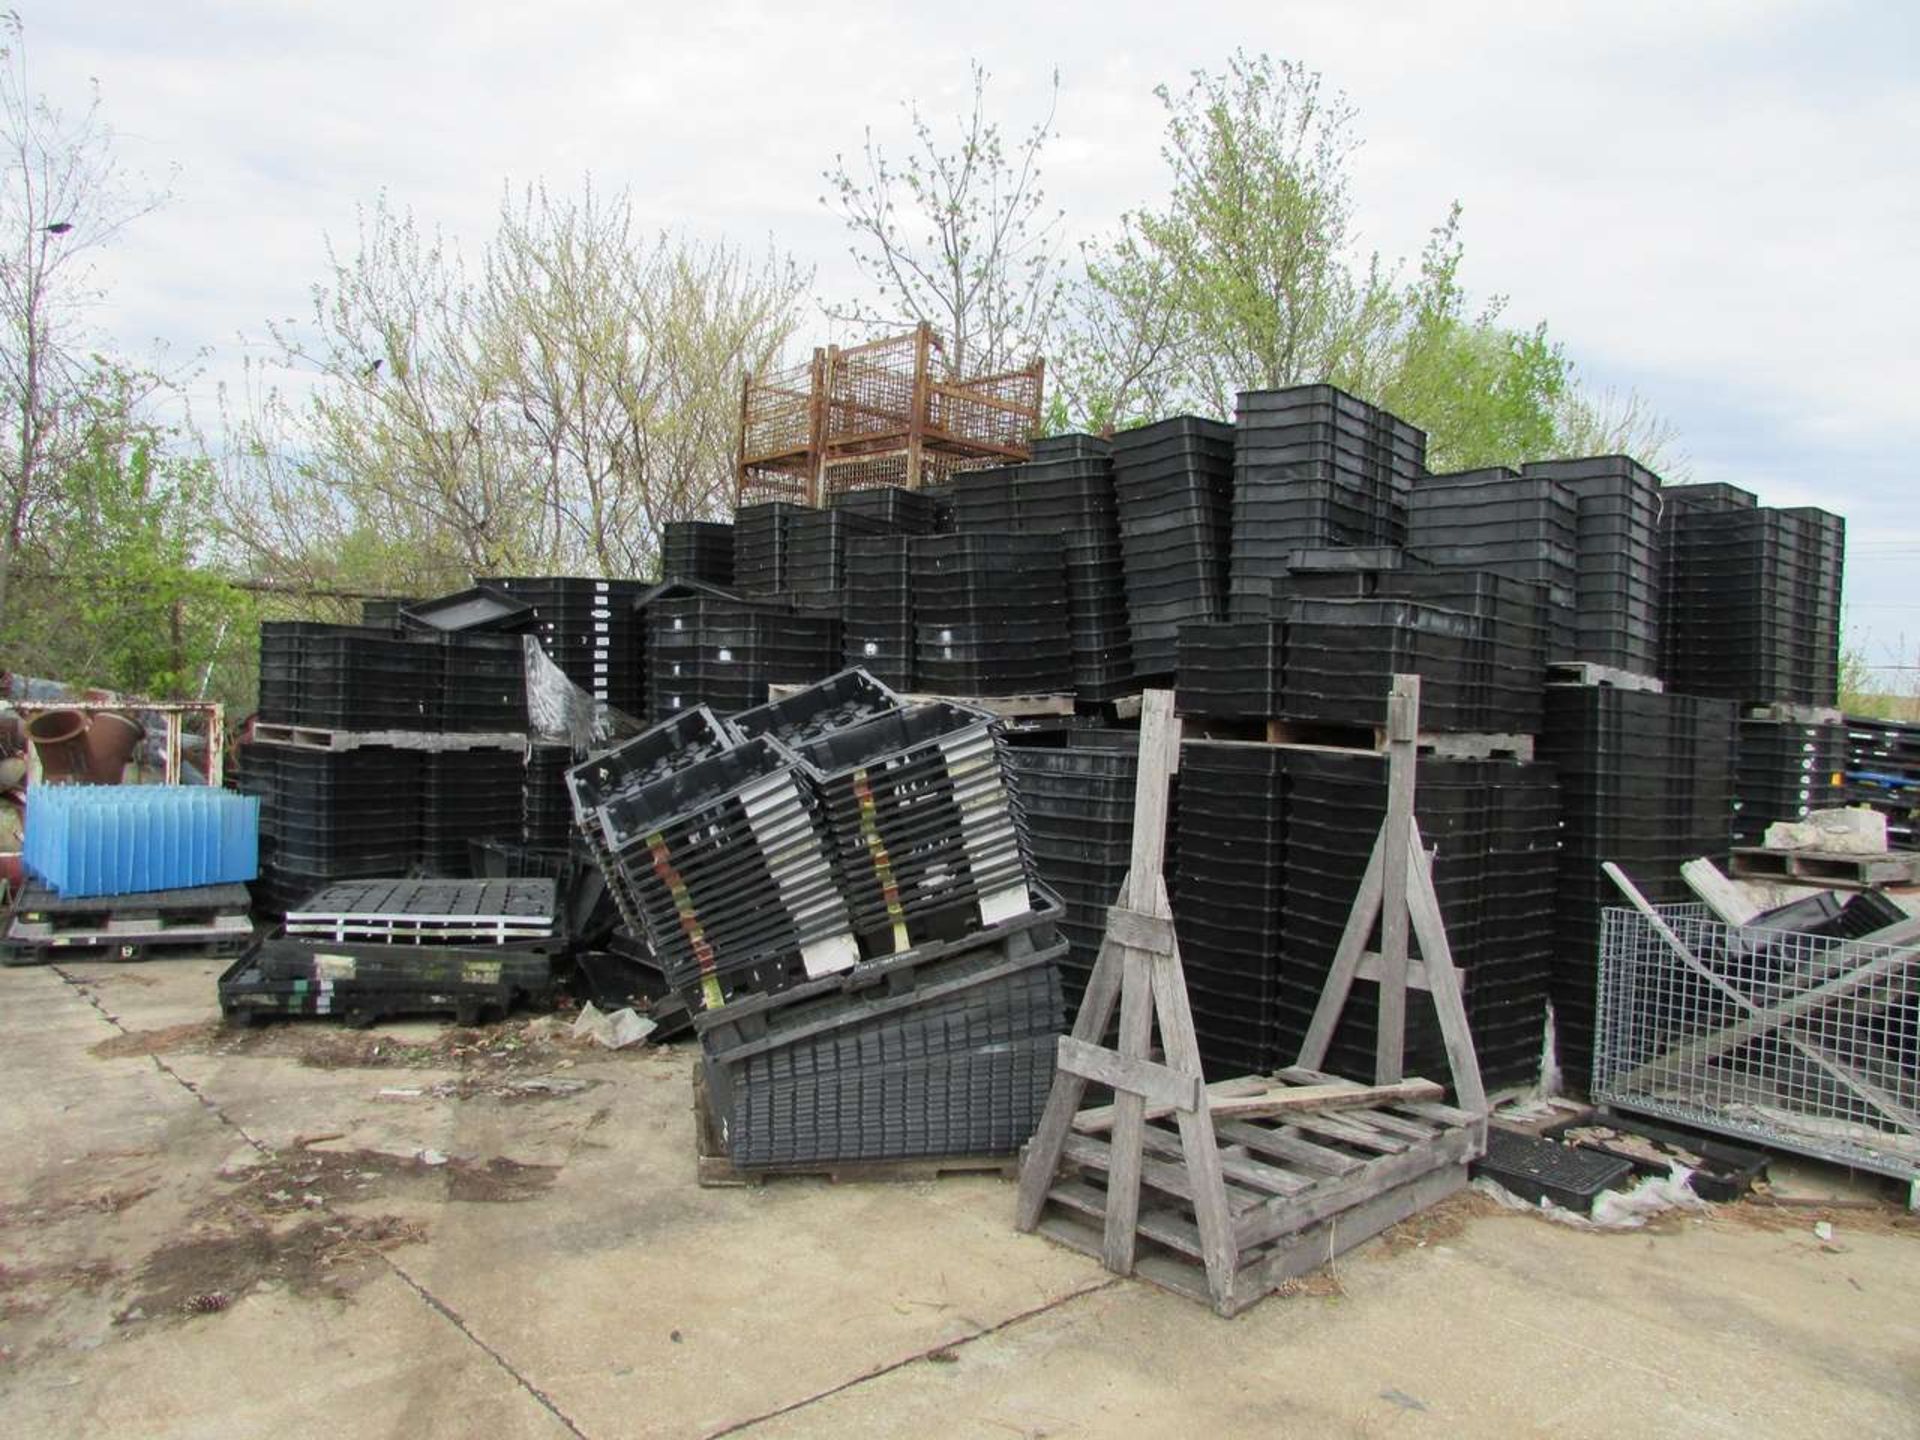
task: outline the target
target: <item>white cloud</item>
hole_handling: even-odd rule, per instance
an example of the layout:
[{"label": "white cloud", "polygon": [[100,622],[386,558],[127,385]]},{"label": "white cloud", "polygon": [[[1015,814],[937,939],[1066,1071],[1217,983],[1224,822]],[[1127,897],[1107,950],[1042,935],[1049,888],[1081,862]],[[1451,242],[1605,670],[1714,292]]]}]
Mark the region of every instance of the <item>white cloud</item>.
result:
[{"label": "white cloud", "polygon": [[842,292],[854,281],[835,219],[818,204],[821,168],[859,145],[865,124],[900,142],[907,95],[940,117],[964,104],[969,56],[988,65],[995,108],[1017,130],[1040,116],[1055,64],[1063,86],[1048,188],[1082,236],[1163,190],[1155,85],[1222,62],[1236,46],[1304,59],[1354,98],[1366,139],[1354,172],[1364,236],[1389,256],[1413,256],[1453,198],[1466,204],[1467,282],[1509,294],[1515,319],[1546,318],[1585,369],[1608,384],[1638,388],[1677,422],[1697,472],[1872,515],[1883,526],[1911,513],[1904,455],[1919,439],[1920,354],[1910,336],[1920,309],[1920,196],[1911,158],[1920,151],[1920,25],[1905,7],[1610,0],[1585,5],[1268,3],[940,6],[552,3],[152,4],[101,2],[37,7],[25,16],[36,82],[73,104],[96,75],[129,160],[154,173],[178,163],[180,203],[139,226],[113,258],[108,331],[129,343],[164,335],[177,350],[216,346],[212,374],[234,373],[238,333],[260,334],[268,318],[302,314],[324,267],[323,234],[350,241],[356,208],[382,190],[477,250],[507,180],[630,187],[651,220],[758,245],[769,238],[819,269],[821,289]]}]

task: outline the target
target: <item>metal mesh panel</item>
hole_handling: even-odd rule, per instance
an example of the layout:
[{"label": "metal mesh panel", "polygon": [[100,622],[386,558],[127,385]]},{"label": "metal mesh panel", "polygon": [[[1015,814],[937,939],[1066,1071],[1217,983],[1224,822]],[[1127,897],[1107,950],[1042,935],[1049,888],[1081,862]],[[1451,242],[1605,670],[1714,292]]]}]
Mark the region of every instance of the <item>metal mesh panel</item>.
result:
[{"label": "metal mesh panel", "polygon": [[1920,1183],[1920,949],[1724,925],[1699,904],[1661,907],[1657,913],[1699,965],[1691,967],[1637,910],[1612,907],[1603,913],[1599,1010],[1592,1089],[1597,1101]]},{"label": "metal mesh panel", "polygon": [[816,366],[811,362],[748,381],[744,396],[742,453],[747,461],[807,449],[815,442],[811,432]]},{"label": "metal mesh panel", "polygon": [[921,338],[918,332],[909,333],[834,354],[829,365],[826,444],[837,445],[907,430],[913,413],[916,367]]},{"label": "metal mesh panel", "polygon": [[742,473],[737,493],[737,503],[742,506],[771,501],[786,501],[805,504],[807,500],[807,480],[804,472],[768,466],[747,466]]},{"label": "metal mesh panel", "polygon": [[960,443],[1019,449],[1029,445],[1040,407],[1042,379],[1038,365],[1014,372],[977,376],[936,388],[929,396],[928,426]]}]

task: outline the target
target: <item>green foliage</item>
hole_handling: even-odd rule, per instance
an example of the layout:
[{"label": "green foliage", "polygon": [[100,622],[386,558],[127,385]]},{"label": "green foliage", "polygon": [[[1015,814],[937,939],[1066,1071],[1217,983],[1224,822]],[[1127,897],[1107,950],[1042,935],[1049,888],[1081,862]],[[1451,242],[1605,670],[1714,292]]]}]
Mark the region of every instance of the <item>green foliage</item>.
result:
[{"label": "green foliage", "polygon": [[1658,468],[1672,436],[1636,397],[1591,396],[1577,385],[1573,365],[1543,324],[1512,326],[1499,297],[1473,308],[1459,278],[1463,251],[1458,204],[1434,230],[1412,277],[1355,246],[1349,165],[1357,146],[1352,105],[1304,65],[1239,52],[1220,75],[1197,71],[1181,94],[1162,86],[1170,192],[1164,205],[1126,215],[1114,235],[1085,247],[1083,276],[1073,288],[1066,338],[1056,346],[1053,428],[1108,428],[1186,410],[1228,419],[1238,391],[1328,381],[1374,401],[1429,432],[1428,464],[1436,471],[1518,463],[1551,456],[1626,450]]},{"label": "green foliage", "polygon": [[0,646],[13,668],[50,678],[154,698],[191,698],[230,679],[220,662],[249,647],[255,607],[251,598],[205,563],[206,513],[212,497],[212,473],[205,461],[182,452],[179,435],[142,418],[143,378],[102,362],[87,385],[83,441],[50,480],[26,534],[7,609],[0,621]]}]

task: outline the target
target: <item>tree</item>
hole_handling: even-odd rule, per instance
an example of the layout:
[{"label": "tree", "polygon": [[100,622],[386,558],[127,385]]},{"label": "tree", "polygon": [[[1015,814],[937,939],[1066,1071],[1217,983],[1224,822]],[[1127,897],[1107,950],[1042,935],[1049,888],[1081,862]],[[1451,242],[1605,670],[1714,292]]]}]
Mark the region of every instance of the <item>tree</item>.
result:
[{"label": "tree", "polygon": [[314,585],[383,587],[418,595],[454,587],[476,572],[585,570],[624,576],[648,571],[665,521],[711,513],[730,502],[742,378],[775,363],[796,329],[807,278],[783,257],[641,232],[625,194],[606,202],[588,185],[579,199],[558,199],[539,185],[503,201],[497,227],[472,274],[454,248],[381,200],[363,218],[355,250],[330,253],[331,275],[316,289],[310,327],[273,326],[274,366],[309,387],[299,401],[258,368],[245,395],[231,398],[223,513],[231,534],[259,569]]},{"label": "tree", "polygon": [[1655,464],[1672,434],[1635,396],[1624,403],[1589,395],[1576,384],[1573,365],[1543,325],[1510,326],[1500,296],[1473,308],[1458,276],[1463,252],[1458,204],[1434,231],[1411,277],[1356,245],[1349,171],[1358,142],[1353,107],[1318,74],[1296,63],[1237,53],[1222,75],[1196,71],[1184,92],[1156,91],[1167,111],[1168,200],[1123,217],[1115,237],[1087,248],[1083,279],[1072,288],[1066,341],[1058,349],[1055,421],[1099,428],[1189,408],[1224,419],[1232,415],[1237,391],[1329,382],[1380,404],[1429,432],[1429,467],[1444,470],[1625,449]]},{"label": "tree", "polygon": [[5,180],[0,189],[0,427],[0,507],[0,615],[6,614],[13,571],[41,510],[56,503],[61,480],[94,442],[100,395],[117,394],[132,413],[161,385],[160,378],[117,371],[107,375],[87,347],[86,313],[100,296],[89,258],[166,200],[165,194],[138,191],[118,162],[98,92],[76,117],[31,90],[21,17],[8,11],[0,17],[0,146],[5,147]]},{"label": "tree", "polygon": [[914,101],[907,106],[913,140],[904,162],[893,163],[868,127],[858,174],[841,154],[823,175],[831,193],[820,202],[838,209],[853,237],[848,251],[874,293],[871,303],[857,301],[835,314],[872,330],[901,329],[926,320],[951,343],[947,361],[957,375],[990,374],[1023,364],[1046,346],[1062,294],[1058,247],[1061,212],[1047,213],[1040,161],[1052,132],[1060,81],[1056,70],[1047,116],[1011,143],[986,113],[987,72],[977,62],[972,65],[971,109],[958,118],[952,136],[939,135]]}]

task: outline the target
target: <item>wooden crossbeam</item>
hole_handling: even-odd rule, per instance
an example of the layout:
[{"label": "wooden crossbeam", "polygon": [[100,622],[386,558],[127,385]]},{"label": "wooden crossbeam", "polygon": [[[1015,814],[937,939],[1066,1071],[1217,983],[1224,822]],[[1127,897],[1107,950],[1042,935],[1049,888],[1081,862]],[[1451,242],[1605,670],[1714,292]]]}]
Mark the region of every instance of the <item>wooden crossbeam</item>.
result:
[{"label": "wooden crossbeam", "polygon": [[[1403,1078],[1406,989],[1424,986],[1435,1007],[1456,1098],[1462,1110],[1484,1118],[1487,1104],[1460,987],[1433,882],[1431,865],[1414,814],[1419,677],[1396,676],[1389,702],[1387,814],[1376,840],[1296,1063],[1316,1070],[1324,1061],[1356,979],[1374,980],[1381,987],[1376,1029],[1375,1084],[1389,1085]],[[1382,938],[1378,953],[1364,949],[1377,921]],[[1419,945],[1419,970],[1414,972],[1408,935]]]},{"label": "wooden crossbeam", "polygon": [[[1415,1078],[1384,1086],[1364,1086],[1344,1080],[1310,1087],[1277,1085],[1248,1092],[1245,1081],[1225,1082],[1239,1088],[1228,1093],[1219,1085],[1207,1087],[1207,1108],[1216,1121],[1278,1116],[1294,1112],[1302,1113],[1440,1099],[1444,1091],[1436,1082]],[[1074,1130],[1084,1133],[1100,1133],[1112,1127],[1113,1106],[1084,1109],[1074,1118]],[[1150,1104],[1145,1114],[1148,1119],[1164,1118],[1179,1107],[1175,1103]]]}]

